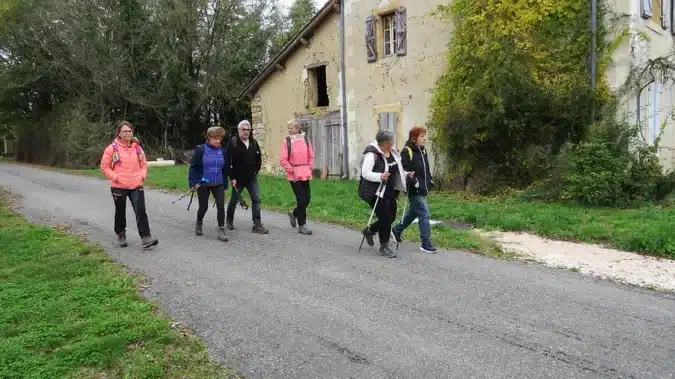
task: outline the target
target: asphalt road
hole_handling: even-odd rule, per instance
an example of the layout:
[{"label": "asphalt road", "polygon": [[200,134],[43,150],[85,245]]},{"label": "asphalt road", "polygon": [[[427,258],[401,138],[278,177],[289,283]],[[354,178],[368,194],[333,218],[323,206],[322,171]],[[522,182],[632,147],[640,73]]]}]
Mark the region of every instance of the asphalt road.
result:
[{"label": "asphalt road", "polygon": [[[153,279],[145,295],[158,301],[167,313],[206,341],[213,359],[235,368],[248,378],[675,378],[675,298],[595,280],[576,273],[525,263],[499,261],[459,251],[441,251],[436,255],[421,254],[415,245],[402,244],[398,259],[380,258],[370,247],[357,254],[360,234],[343,228],[311,223],[315,235],[303,237],[292,231],[285,216],[265,211],[262,217],[270,235],[251,234],[250,212],[238,208],[229,243],[216,241],[215,210],[210,208],[205,221],[205,235],[197,238],[193,232],[196,204],[186,213],[187,200],[172,205],[175,195],[146,189],[151,229],[161,242],[152,250],[142,252],[133,221],[128,228],[129,248],[112,248],[113,205],[107,181],[0,163],[0,185],[23,196],[22,213],[32,221],[68,223],[109,247],[109,254],[133,270]],[[129,206],[128,220],[135,220]],[[369,212],[364,207],[364,222]]]}]

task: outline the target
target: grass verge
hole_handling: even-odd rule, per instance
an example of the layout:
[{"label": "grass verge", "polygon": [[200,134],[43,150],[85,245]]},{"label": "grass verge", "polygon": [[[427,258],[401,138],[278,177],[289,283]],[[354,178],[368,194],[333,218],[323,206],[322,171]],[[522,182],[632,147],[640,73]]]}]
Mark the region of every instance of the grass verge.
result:
[{"label": "grass verge", "polygon": [[[529,232],[544,237],[561,240],[601,244],[606,246],[653,256],[675,259],[675,234],[671,231],[675,222],[675,208],[660,206],[649,206],[636,209],[593,208],[580,206],[526,201],[515,196],[504,196],[488,198],[462,193],[435,193],[428,199],[433,219],[437,220],[467,223],[486,230],[517,231]],[[312,197],[309,213],[311,218],[352,227],[362,227],[369,215],[369,208],[356,196],[357,183],[353,181],[317,181],[312,184]],[[475,232],[468,230],[461,231],[448,227],[434,227],[434,240],[440,246],[480,252],[488,251],[490,255],[503,255],[493,243],[478,236]],[[262,175],[260,179],[263,206],[269,209],[287,211],[293,207],[294,198],[286,179]],[[187,191],[187,166],[175,166],[171,167],[152,168],[147,184],[154,187],[178,191]],[[412,240],[419,241],[415,225],[406,231],[405,237]],[[87,170],[80,173],[102,177],[98,170]]]},{"label": "grass verge", "polygon": [[138,278],[129,276],[98,247],[84,243],[76,237],[49,228],[32,225],[10,211],[8,194],[0,191],[0,305],[0,378],[103,378],[108,377],[141,378],[238,378],[235,374],[209,361],[205,347],[200,341],[183,331],[172,328],[169,321],[156,315],[153,304],[142,299],[137,293]]}]

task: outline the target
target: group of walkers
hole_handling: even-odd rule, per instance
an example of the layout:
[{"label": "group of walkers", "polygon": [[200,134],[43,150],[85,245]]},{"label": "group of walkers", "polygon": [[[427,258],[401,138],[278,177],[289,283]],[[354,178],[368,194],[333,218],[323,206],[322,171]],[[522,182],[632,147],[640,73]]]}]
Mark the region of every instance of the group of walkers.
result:
[{"label": "group of walkers", "polygon": [[[364,151],[358,194],[370,207],[377,220],[366,226],[361,232],[368,245],[374,246],[374,236],[379,235],[379,255],[392,258],[396,257],[390,242],[392,236],[396,243],[402,242],[401,235],[418,218],[421,241],[421,251],[434,254],[436,250],[431,241],[430,215],[426,198],[433,187],[433,181],[425,148],[427,129],[415,126],[410,132],[408,141],[401,153],[394,148],[394,136],[389,132],[380,132]],[[227,230],[234,230],[234,216],[237,205],[241,203],[241,191],[245,189],[250,195],[252,206],[252,233],[269,234],[261,219],[261,206],[258,176],[262,166],[262,154],[260,146],[253,136],[250,122],[244,120],[239,123],[236,135],[224,142],[227,132],[217,125],[207,129],[205,142],[194,149],[190,162],[188,184],[193,194],[197,193],[198,203],[194,234],[203,236],[203,221],[209,207],[209,197],[214,196],[219,241],[228,241]],[[104,150],[100,169],[110,182],[114,205],[114,229],[119,247],[127,247],[126,226],[126,199],[129,198],[136,217],[136,222],[143,249],[158,245],[158,239],[151,235],[145,204],[143,185],[148,174],[147,160],[141,144],[134,136],[134,127],[126,120],[118,124],[114,141]],[[296,199],[296,207],[288,213],[290,225],[302,235],[313,235],[307,225],[307,211],[310,201],[310,182],[313,176],[315,156],[313,147],[297,120],[293,119],[287,123],[288,135],[282,142],[280,161]],[[399,196],[402,191],[405,195],[403,218],[392,228],[397,216]],[[229,202],[225,210],[225,193],[229,188],[232,184]]]}]

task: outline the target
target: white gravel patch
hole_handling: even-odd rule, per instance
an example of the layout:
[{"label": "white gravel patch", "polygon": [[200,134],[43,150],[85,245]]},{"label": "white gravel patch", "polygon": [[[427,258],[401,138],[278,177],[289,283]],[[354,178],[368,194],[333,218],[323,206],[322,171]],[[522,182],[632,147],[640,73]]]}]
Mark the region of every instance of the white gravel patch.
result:
[{"label": "white gravel patch", "polygon": [[521,259],[534,261],[549,266],[577,270],[582,273],[604,279],[609,279],[626,284],[668,291],[675,291],[675,260],[661,259],[603,247],[595,245],[552,240],[526,233],[500,232],[488,232],[475,230],[494,240],[506,251],[517,254]]}]

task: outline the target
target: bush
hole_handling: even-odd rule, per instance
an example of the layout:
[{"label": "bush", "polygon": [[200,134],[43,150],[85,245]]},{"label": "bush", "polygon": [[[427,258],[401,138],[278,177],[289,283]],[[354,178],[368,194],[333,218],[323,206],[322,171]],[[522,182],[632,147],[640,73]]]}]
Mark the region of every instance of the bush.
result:
[{"label": "bush", "polygon": [[[429,125],[434,137],[434,149],[445,159],[446,167],[456,178],[449,180],[465,190],[483,193],[498,191],[506,187],[523,188],[547,176],[555,157],[568,142],[576,143],[585,136],[593,104],[601,104],[608,98],[603,82],[595,93],[590,88],[586,63],[589,46],[589,10],[584,0],[569,0],[530,2],[495,2],[487,0],[454,0],[451,5],[439,7],[438,14],[454,25],[452,40],[446,56],[446,70],[437,81],[431,104]],[[600,27],[598,51],[605,51],[604,30]]]},{"label": "bush", "polygon": [[660,202],[671,193],[675,187],[675,173],[669,172],[665,173],[657,155],[657,146],[647,146],[641,141],[639,128],[623,122],[614,121],[614,108],[608,108],[602,120],[591,127],[587,139],[575,145],[568,143],[557,157],[550,177],[526,192],[525,196],[545,200],[570,201],[593,206],[616,206],[623,207],[634,206],[649,202]]}]

